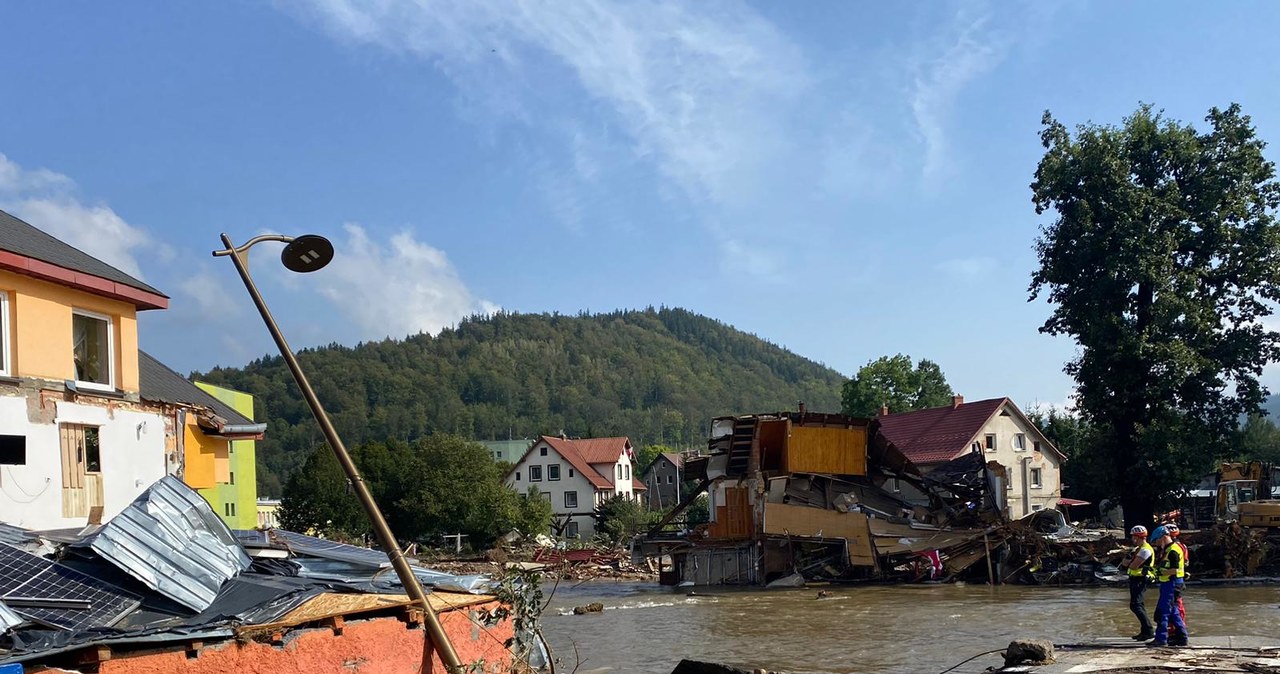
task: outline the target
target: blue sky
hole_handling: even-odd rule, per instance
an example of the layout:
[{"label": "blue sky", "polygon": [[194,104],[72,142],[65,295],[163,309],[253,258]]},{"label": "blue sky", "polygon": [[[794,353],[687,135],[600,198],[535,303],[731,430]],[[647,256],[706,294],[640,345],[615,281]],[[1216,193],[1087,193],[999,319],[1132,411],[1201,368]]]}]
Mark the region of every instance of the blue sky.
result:
[{"label": "blue sky", "polygon": [[956,389],[971,399],[1008,395],[1023,404],[1067,401],[1072,382],[1060,372],[1074,345],[1036,332],[1049,307],[1026,301],[1037,227],[1028,185],[1041,151],[1036,133],[1045,108],[1066,123],[1116,122],[1145,100],[1188,122],[1199,122],[1209,107],[1238,101],[1272,143],[1280,132],[1280,45],[1274,38],[1280,6],[1274,3],[1011,3],[694,2],[676,3],[287,0],[226,2],[33,2],[0,4],[0,206],[152,283],[173,297],[170,310],[143,315],[141,346],[180,371],[241,364],[272,349],[229,262],[209,256],[223,230],[239,241],[261,232],[319,233],[334,239],[340,256],[330,268],[308,277],[291,277],[262,246],[254,254],[255,275],[296,348],[435,331],[475,311],[604,311],[666,304],[712,316],[850,374],[873,357],[901,352],[938,361]]}]

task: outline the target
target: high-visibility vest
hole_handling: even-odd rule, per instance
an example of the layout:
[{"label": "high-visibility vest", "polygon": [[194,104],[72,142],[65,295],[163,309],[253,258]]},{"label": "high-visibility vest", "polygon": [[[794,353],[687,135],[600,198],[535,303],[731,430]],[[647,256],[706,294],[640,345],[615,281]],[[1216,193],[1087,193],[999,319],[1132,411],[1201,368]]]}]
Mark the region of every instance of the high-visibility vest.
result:
[{"label": "high-visibility vest", "polygon": [[1184,571],[1183,578],[1189,578],[1189,574],[1186,570],[1189,566],[1189,552],[1187,546],[1178,539],[1174,539],[1174,544],[1177,545],[1180,549],[1182,559],[1182,563]]},{"label": "high-visibility vest", "polygon": [[1145,549],[1151,553],[1143,563],[1139,568],[1128,568],[1128,575],[1131,577],[1147,577],[1151,575],[1154,567],[1155,559],[1155,552],[1151,545],[1144,540],[1141,544],[1135,551],[1135,555],[1140,551]]},{"label": "high-visibility vest", "polygon": [[1171,544],[1161,551],[1162,560],[1159,566],[1159,580],[1161,583],[1170,581],[1176,578],[1180,579],[1184,578],[1185,572],[1185,559],[1182,554],[1180,546],[1176,544]]}]

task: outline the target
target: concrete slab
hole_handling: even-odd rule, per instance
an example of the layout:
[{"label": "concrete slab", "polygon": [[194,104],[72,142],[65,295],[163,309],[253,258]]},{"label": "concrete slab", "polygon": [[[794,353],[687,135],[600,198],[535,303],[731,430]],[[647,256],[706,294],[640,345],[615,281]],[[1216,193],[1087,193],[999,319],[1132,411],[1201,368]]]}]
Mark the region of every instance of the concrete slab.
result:
[{"label": "concrete slab", "polygon": [[1106,638],[1086,643],[1055,646],[1056,662],[1047,665],[1012,667],[996,670],[1008,674],[1015,672],[1034,674],[1082,674],[1096,672],[1146,672],[1161,670],[1184,674],[1280,672],[1280,639],[1223,636],[1192,638],[1191,646],[1178,648],[1154,647],[1130,639]]}]

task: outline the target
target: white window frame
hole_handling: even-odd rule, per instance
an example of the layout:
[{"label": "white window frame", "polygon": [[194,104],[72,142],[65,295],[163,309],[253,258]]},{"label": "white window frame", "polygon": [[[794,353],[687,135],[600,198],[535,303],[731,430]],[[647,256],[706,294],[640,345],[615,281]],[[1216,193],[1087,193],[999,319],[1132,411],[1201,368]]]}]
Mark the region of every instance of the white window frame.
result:
[{"label": "white window frame", "polygon": [[[563,500],[565,509],[572,509],[578,507],[578,498],[576,490],[570,490],[564,492]],[[573,502],[571,505],[569,502],[571,494]]]},{"label": "white window frame", "polygon": [[1016,451],[1026,451],[1026,437],[1024,433],[1016,433],[1013,438],[1013,449]]},{"label": "white window frame", "polygon": [[995,452],[998,448],[998,441],[997,434],[993,433],[986,433],[984,436],[984,446],[987,452]]},{"label": "white window frame", "polygon": [[528,465],[528,482],[543,482],[543,471],[541,465]]},{"label": "white window frame", "polygon": [[[104,384],[76,379],[77,388],[105,391],[116,391],[116,370],[114,357],[115,347],[115,326],[113,317],[82,309],[72,309],[73,316],[77,315],[105,322],[107,326],[107,351],[106,358],[108,383]],[[73,340],[72,364],[74,369],[74,342]]]},{"label": "white window frame", "polygon": [[560,464],[548,464],[546,468],[546,479],[549,481],[559,481],[561,478]]},{"label": "white window frame", "polygon": [[0,290],[0,360],[0,376],[13,376],[15,371],[11,364],[10,331],[10,324],[9,317],[10,311],[9,292]]},{"label": "white window frame", "polygon": [[1030,488],[1035,489],[1039,489],[1043,488],[1043,475],[1042,468],[1029,468],[1029,474]]}]

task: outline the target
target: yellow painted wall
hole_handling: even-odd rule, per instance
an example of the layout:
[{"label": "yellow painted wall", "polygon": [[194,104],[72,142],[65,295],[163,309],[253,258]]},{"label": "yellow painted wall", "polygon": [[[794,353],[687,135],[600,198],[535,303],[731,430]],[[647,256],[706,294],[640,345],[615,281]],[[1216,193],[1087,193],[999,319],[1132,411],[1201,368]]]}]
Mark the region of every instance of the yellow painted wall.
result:
[{"label": "yellow painted wall", "polygon": [[205,434],[196,423],[194,414],[188,413],[185,417],[183,432],[184,442],[184,483],[195,489],[208,489],[229,481],[229,441]]},{"label": "yellow painted wall", "polygon": [[[230,470],[235,476],[234,483],[220,484],[213,489],[199,490],[200,494],[209,502],[217,514],[232,528],[253,529],[259,526],[256,477],[256,442],[252,440],[237,440],[230,443]],[[249,419],[254,419],[254,404],[252,395],[202,382],[195,382],[197,386],[235,409]],[[227,503],[235,503],[235,515],[227,515]]]},{"label": "yellow painted wall", "polygon": [[11,370],[12,376],[64,380],[75,379],[72,334],[72,309],[81,309],[112,317],[114,326],[114,386],[125,391],[138,392],[138,339],[135,305],[118,301],[7,271],[0,271],[0,291],[8,291],[11,303],[11,356],[14,365]]}]

